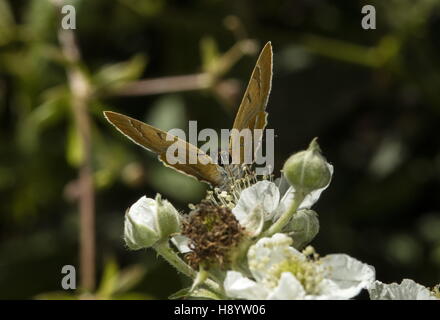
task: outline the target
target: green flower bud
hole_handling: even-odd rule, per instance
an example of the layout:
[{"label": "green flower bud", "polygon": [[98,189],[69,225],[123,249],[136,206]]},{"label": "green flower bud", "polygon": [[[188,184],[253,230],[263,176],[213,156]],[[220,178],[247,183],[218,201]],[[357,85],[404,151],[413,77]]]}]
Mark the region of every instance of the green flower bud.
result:
[{"label": "green flower bud", "polygon": [[125,216],[124,233],[124,239],[128,247],[133,250],[150,247],[160,240],[165,240],[172,234],[180,231],[180,225],[178,211],[167,201],[161,199],[160,195],[158,195],[155,200],[144,196],[129,208]]},{"label": "green flower bud", "polygon": [[294,247],[299,250],[303,248],[312,241],[319,231],[319,222],[317,213],[315,211],[307,209],[297,211],[287,225],[283,228],[283,232],[288,234],[292,238]]},{"label": "green flower bud", "polygon": [[158,226],[162,238],[168,237],[173,234],[180,232],[180,221],[178,212],[168,200],[162,200],[160,194],[157,194],[156,199],[157,208]]},{"label": "green flower bud", "polygon": [[318,189],[326,187],[330,183],[332,172],[331,174],[330,166],[322,155],[316,137],[310,144],[307,150],[299,152],[291,156],[285,163],[283,167],[283,174],[290,185],[294,187],[296,191],[306,194]]}]

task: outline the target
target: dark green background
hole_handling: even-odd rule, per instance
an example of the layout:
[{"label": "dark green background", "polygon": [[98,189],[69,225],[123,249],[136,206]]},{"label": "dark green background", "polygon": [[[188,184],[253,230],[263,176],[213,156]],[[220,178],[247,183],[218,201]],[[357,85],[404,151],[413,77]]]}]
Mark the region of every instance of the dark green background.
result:
[{"label": "dark green background", "polygon": [[[303,148],[317,135],[326,158],[335,166],[334,180],[315,208],[320,216],[321,230],[313,244],[321,254],[341,252],[349,254],[376,267],[378,279],[388,283],[409,277],[429,287],[440,281],[440,225],[439,204],[440,160],[438,130],[440,117],[440,0],[339,1],[309,0],[285,1],[241,1],[94,0],[73,2],[77,9],[77,35],[84,65],[97,89],[111,82],[122,83],[136,79],[192,74],[203,70],[203,61],[213,51],[225,52],[238,41],[236,35],[225,27],[225,18],[232,15],[241,22],[241,36],[255,39],[260,46],[270,39],[274,49],[274,73],[272,91],[268,105],[269,127],[275,129],[276,173],[290,154]],[[0,0],[0,298],[31,298],[42,293],[60,290],[61,266],[67,264],[78,265],[78,218],[76,202],[71,200],[77,173],[77,148],[64,66],[56,58],[58,47],[56,35],[59,22],[55,8],[46,0],[22,1]],[[97,189],[97,267],[99,276],[112,260],[122,268],[137,264],[146,274],[131,290],[156,298],[164,298],[181,287],[183,280],[151,251],[128,252],[122,240],[124,210],[143,194],[153,197],[158,191],[184,211],[188,202],[196,202],[203,197],[203,186],[162,168],[153,156],[125,139],[106,123],[101,114],[102,109],[118,111],[166,129],[187,126],[188,120],[198,120],[199,128],[230,128],[239,100],[256,59],[256,55],[245,55],[222,77],[235,93],[231,95],[223,88],[134,97],[100,96],[90,104],[94,130],[94,164]],[[363,30],[361,9],[364,4],[374,4],[377,11],[377,30]]]}]

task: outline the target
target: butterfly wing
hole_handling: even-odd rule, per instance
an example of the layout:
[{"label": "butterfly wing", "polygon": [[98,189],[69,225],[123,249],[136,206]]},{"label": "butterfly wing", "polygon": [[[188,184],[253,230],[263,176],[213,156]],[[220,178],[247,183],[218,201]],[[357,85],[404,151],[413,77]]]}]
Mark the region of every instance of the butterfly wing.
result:
[{"label": "butterfly wing", "polygon": [[[104,114],[107,120],[119,130],[123,134],[137,144],[144,148],[157,154],[159,159],[167,166],[187,175],[191,176],[201,181],[217,186],[223,184],[223,176],[221,167],[214,163],[211,157],[195,146],[177,137],[133,118],[115,112],[105,111]],[[177,154],[176,158],[179,160],[174,164],[169,163],[166,158],[166,154],[169,147],[174,144],[180,150],[186,150],[186,154]],[[187,164],[191,151],[198,155],[198,159],[202,160],[203,163],[199,162],[195,164]]]},{"label": "butterfly wing", "polygon": [[244,140],[236,133],[244,129],[249,129],[253,132],[254,129],[264,129],[267,123],[267,114],[265,110],[271,88],[272,76],[273,55],[271,43],[269,42],[263,47],[253,71],[238,111],[233,124],[233,129],[237,129],[237,131],[232,131],[230,140],[229,149],[230,154],[232,154],[234,144],[239,144],[240,156],[240,163],[243,163],[244,157]]}]

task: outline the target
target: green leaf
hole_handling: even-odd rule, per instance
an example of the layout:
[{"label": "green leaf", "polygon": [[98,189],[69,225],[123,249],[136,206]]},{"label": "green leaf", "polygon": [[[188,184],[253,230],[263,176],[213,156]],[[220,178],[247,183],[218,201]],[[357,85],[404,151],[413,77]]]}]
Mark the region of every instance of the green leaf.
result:
[{"label": "green leaf", "polygon": [[128,267],[121,271],[119,277],[115,290],[118,294],[118,295],[128,291],[141,282],[146,273],[145,267],[140,265],[135,265]]},{"label": "green leaf", "polygon": [[215,71],[215,69],[218,59],[220,55],[217,44],[213,37],[203,37],[200,42],[200,48],[202,63],[202,67],[205,72],[210,72]]},{"label": "green leaf", "polygon": [[52,292],[42,293],[34,297],[34,299],[39,300],[78,300],[79,298],[77,295],[71,294],[61,291],[56,291]]},{"label": "green leaf", "polygon": [[153,17],[160,13],[164,8],[166,4],[164,0],[151,0],[147,1],[143,0],[119,0],[120,3],[125,5],[131,9],[135,12],[143,16],[149,17]]},{"label": "green leaf", "polygon": [[80,166],[83,160],[83,152],[82,143],[79,134],[78,130],[74,124],[70,124],[68,131],[66,147],[66,158],[68,163],[73,166],[76,167]]},{"label": "green leaf", "polygon": [[[136,165],[134,158],[129,148],[130,144],[127,144],[125,140],[120,141],[116,139],[105,139],[97,127],[93,124],[93,129],[94,155],[94,174],[95,186],[99,189],[107,188],[120,178],[130,185],[132,183],[136,184],[138,182],[136,173],[138,173],[142,176],[143,168],[140,164]],[[139,167],[139,172],[135,169]],[[129,169],[134,167],[134,170]]]},{"label": "green leaf", "polygon": [[165,166],[160,163],[155,163],[150,166],[151,170],[148,173],[150,177],[149,181],[154,188],[160,193],[168,197],[172,197],[177,200],[184,202],[190,201],[199,201],[206,188],[203,183],[199,182],[195,179]]},{"label": "green leaf", "polygon": [[119,267],[114,259],[110,259],[106,264],[104,270],[101,280],[100,285],[97,291],[97,296],[104,298],[110,298],[115,291],[117,287],[117,283],[119,276]]},{"label": "green leaf", "polygon": [[15,24],[11,9],[8,3],[4,0],[0,0],[0,46],[7,44],[13,37],[15,30]]},{"label": "green leaf", "polygon": [[184,298],[188,296],[191,288],[189,287],[187,288],[185,288],[181,289],[174,293],[169,296],[168,299],[172,300]]},{"label": "green leaf", "polygon": [[31,152],[38,148],[40,132],[55,124],[65,115],[69,100],[68,92],[64,86],[60,87],[54,88],[46,92],[44,96],[44,102],[40,105],[33,109],[30,113],[25,116],[23,121],[19,122],[18,135],[18,142],[20,146],[24,151]]},{"label": "green leaf", "polygon": [[126,293],[119,295],[119,294],[112,297],[112,299],[117,300],[153,300],[154,298],[153,296],[142,293],[134,292],[129,292],[131,293]]},{"label": "green leaf", "polygon": [[56,32],[55,24],[57,20],[54,15],[56,12],[52,3],[48,0],[31,0],[29,4],[25,11],[26,13],[24,20],[25,22],[25,30],[22,31],[23,35],[33,40],[48,40],[51,36],[55,36]]},{"label": "green leaf", "polygon": [[172,300],[184,298],[191,298],[204,299],[215,300],[219,300],[221,299],[218,295],[211,291],[207,289],[202,288],[198,288],[192,291],[190,287],[188,287],[180,290],[169,296],[168,299]]},{"label": "green leaf", "polygon": [[125,84],[130,81],[138,79],[142,74],[144,70],[147,63],[147,58],[141,54],[136,55],[128,61],[104,66],[99,70],[96,73],[92,78],[92,82],[94,83],[97,90],[102,91],[111,92],[118,89]]},{"label": "green leaf", "polygon": [[184,101],[179,95],[166,95],[166,96],[159,98],[153,105],[151,110],[147,116],[146,122],[151,125],[161,129],[162,130],[167,131],[174,128],[183,128],[186,124],[185,106]]}]

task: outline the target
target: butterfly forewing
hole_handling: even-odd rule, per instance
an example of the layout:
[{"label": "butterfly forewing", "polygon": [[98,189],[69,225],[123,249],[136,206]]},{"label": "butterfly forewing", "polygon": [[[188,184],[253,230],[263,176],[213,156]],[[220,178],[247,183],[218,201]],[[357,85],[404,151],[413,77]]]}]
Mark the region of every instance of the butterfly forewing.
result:
[{"label": "butterfly forewing", "polygon": [[246,90],[234,121],[233,128],[238,130],[232,132],[230,140],[229,151],[231,154],[233,151],[233,147],[235,144],[239,144],[240,158],[240,163],[242,163],[244,159],[244,142],[237,133],[245,129],[249,129],[253,131],[255,129],[264,129],[267,123],[267,114],[265,110],[271,88],[272,76],[272,66],[273,56],[271,43],[269,41],[261,52],[253,71]]},{"label": "butterfly forewing", "polygon": [[[107,120],[111,123],[122,133],[128,137],[137,144],[148,150],[156,153],[161,161],[167,166],[171,167],[176,170],[191,176],[201,181],[206,182],[212,185],[221,185],[223,181],[222,169],[206,154],[195,146],[179,138],[140,121],[118,113],[107,111],[104,114]],[[179,162],[172,164],[168,161],[166,155],[168,148],[174,144],[179,150],[186,150],[186,154],[177,154]],[[189,164],[189,154],[193,152],[198,155],[198,159],[204,159],[194,164]]]}]

